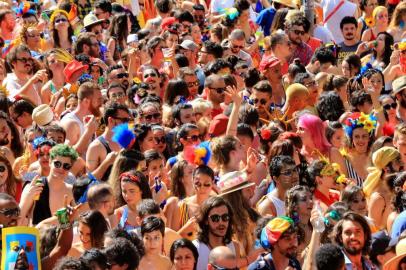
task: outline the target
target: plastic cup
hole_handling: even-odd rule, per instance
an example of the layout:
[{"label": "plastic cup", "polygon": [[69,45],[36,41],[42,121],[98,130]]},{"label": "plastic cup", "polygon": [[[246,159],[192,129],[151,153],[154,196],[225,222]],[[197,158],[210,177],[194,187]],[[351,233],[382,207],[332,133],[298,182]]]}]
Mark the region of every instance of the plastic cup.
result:
[{"label": "plastic cup", "polygon": [[171,49],[169,48],[162,48],[162,52],[164,57],[164,61],[167,62],[171,62],[171,57],[170,59],[171,53]]}]

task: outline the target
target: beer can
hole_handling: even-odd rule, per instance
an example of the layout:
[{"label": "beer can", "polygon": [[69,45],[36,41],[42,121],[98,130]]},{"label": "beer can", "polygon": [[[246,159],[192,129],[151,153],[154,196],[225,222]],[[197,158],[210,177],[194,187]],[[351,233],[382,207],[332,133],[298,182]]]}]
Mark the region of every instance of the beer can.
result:
[{"label": "beer can", "polygon": [[[42,179],[37,179],[35,183],[35,185],[38,185],[36,186],[43,184]],[[36,201],[38,201],[40,197],[40,194],[39,194],[35,196],[34,199]]]},{"label": "beer can", "polygon": [[61,208],[57,210],[56,213],[61,229],[65,229],[69,227],[70,225],[67,209],[65,208]]}]

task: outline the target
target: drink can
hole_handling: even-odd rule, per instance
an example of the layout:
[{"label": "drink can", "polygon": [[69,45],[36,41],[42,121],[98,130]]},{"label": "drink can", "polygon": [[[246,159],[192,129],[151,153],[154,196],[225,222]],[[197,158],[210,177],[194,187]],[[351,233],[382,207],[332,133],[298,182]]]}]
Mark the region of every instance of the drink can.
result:
[{"label": "drink can", "polygon": [[61,208],[56,211],[56,213],[61,229],[65,229],[69,227],[70,225],[67,209],[65,208]]},{"label": "drink can", "polygon": [[[37,179],[35,183],[36,186],[43,184],[42,179]],[[39,194],[35,196],[34,199],[36,201],[38,201],[40,197],[40,194]]]}]

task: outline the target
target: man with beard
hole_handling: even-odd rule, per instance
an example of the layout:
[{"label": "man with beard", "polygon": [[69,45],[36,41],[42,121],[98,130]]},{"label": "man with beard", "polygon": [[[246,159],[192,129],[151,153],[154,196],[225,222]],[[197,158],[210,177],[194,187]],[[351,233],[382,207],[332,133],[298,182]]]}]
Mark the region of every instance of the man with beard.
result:
[{"label": "man with beard", "polygon": [[392,82],[392,88],[393,96],[395,96],[398,105],[397,106],[397,114],[398,118],[400,118],[402,122],[406,122],[406,75],[402,75],[404,76],[398,78]]},{"label": "man with beard", "polygon": [[298,184],[299,176],[294,160],[289,156],[280,155],[273,158],[269,167],[270,174],[276,186],[274,190],[262,198],[258,203],[258,212],[263,216],[269,214],[273,216],[280,216],[285,215],[285,202],[286,192],[292,187]]},{"label": "man with beard", "polygon": [[346,16],[341,20],[340,24],[340,28],[344,39],[342,43],[337,44],[341,47],[338,56],[338,63],[342,62],[344,58],[351,54],[355,54],[359,45],[361,42],[357,36],[357,32],[358,24],[357,19],[351,16]]},{"label": "man with beard", "polygon": [[213,105],[211,117],[213,118],[217,115],[222,113],[224,111],[221,107],[221,103],[223,103],[225,98],[225,93],[226,85],[223,77],[220,76],[215,74],[212,74],[205,79],[205,90],[204,90],[207,94],[207,98]]},{"label": "man with beard", "polygon": [[41,98],[39,94],[43,83],[48,80],[48,75],[46,70],[42,69],[33,74],[33,67],[34,61],[31,55],[29,48],[25,45],[19,45],[14,47],[7,56],[7,63],[12,70],[12,73],[8,73],[3,83],[9,93],[9,97],[13,98],[19,96],[29,99],[36,107],[42,103]]},{"label": "man with beard", "polygon": [[248,268],[248,270],[267,270],[290,269],[300,270],[301,268],[300,264],[296,258],[298,246],[298,229],[291,218],[284,216],[278,216],[278,217],[271,219],[259,232],[257,236],[261,245],[267,252],[263,254],[253,263]]},{"label": "man with beard", "polygon": [[110,174],[111,168],[117,155],[121,148],[119,145],[112,140],[114,127],[123,123],[127,123],[131,120],[128,108],[124,105],[113,103],[105,108],[103,118],[103,122],[107,125],[102,135],[97,138],[90,144],[86,154],[86,162],[87,170],[92,173],[95,178],[106,182]]},{"label": "man with beard", "polygon": [[375,269],[372,263],[363,255],[367,255],[370,246],[371,238],[371,231],[368,223],[363,216],[353,212],[347,212],[335,226],[333,230],[332,237],[333,241],[339,246],[341,247],[345,258],[345,269],[349,270],[356,269],[362,269],[366,270]]},{"label": "man with beard", "polygon": [[248,64],[248,68],[252,66],[252,59],[251,55],[244,51],[246,44],[246,39],[244,31],[240,29],[234,29],[229,36],[229,47],[231,51],[231,53],[235,55],[246,62]]},{"label": "man with beard", "polygon": [[218,44],[209,40],[208,40],[203,43],[203,45],[198,54],[198,62],[202,68],[209,63],[217,59],[222,58],[223,54],[223,49],[220,44]]},{"label": "man with beard", "polygon": [[142,78],[143,82],[144,82],[149,85],[149,89],[157,96],[162,96],[163,93],[161,93],[161,80],[159,72],[156,68],[151,66],[146,66],[143,71]]},{"label": "man with beard", "polygon": [[215,197],[211,197],[205,201],[201,207],[200,216],[199,214],[198,222],[200,229],[197,239],[193,241],[193,242],[197,249],[199,254],[197,265],[197,269],[206,269],[209,261],[209,256],[210,250],[221,246],[225,246],[232,250],[234,255],[236,254],[240,254],[239,249],[239,245],[231,239],[233,234],[231,221],[233,216],[232,210],[230,206],[222,197],[217,196]]},{"label": "man with beard", "polygon": [[80,85],[78,92],[78,106],[74,111],[65,115],[61,121],[61,126],[67,131],[67,138],[69,145],[73,146],[79,154],[84,154],[95,132],[98,127],[98,123],[96,117],[100,117],[100,108],[103,103],[103,98],[99,86],[96,84],[91,82],[87,82]]},{"label": "man with beard", "polygon": [[[13,197],[5,193],[0,193],[0,226],[3,228],[13,227],[19,225],[26,225],[24,224],[20,224],[20,209],[17,203]],[[41,261],[42,269],[52,269],[53,267],[59,259],[67,254],[71,246],[72,242],[73,235],[73,231],[71,227],[68,228],[62,231],[59,234],[57,242],[53,250],[49,254],[49,256],[42,258]],[[24,248],[20,247],[19,254],[17,259],[16,264],[14,269],[28,270],[28,261],[25,252],[29,252]],[[0,242],[0,261],[2,252],[1,251],[2,246]],[[1,236],[1,229],[0,231],[0,238]]]},{"label": "man with beard", "polygon": [[303,65],[308,65],[312,58],[313,52],[310,46],[303,42],[304,35],[306,33],[304,29],[306,17],[305,19],[302,15],[298,15],[290,18],[285,22],[285,31],[287,32],[289,39],[291,43],[292,50],[292,54],[288,63],[292,63],[298,57]]},{"label": "man with beard", "polygon": [[92,32],[84,32],[79,35],[75,45],[75,55],[84,54],[90,57],[99,58],[100,56],[100,49],[98,40],[96,35]]},{"label": "man with beard", "polygon": [[258,112],[260,118],[264,119],[268,119],[269,117],[269,110],[271,106],[272,90],[272,88],[269,82],[264,80],[265,81],[261,81],[254,85],[250,98],[250,102]]},{"label": "man with beard", "polygon": [[100,51],[100,55],[97,57],[100,57],[104,62],[106,59],[107,46],[103,42],[104,35],[103,34],[103,25],[109,19],[103,20],[104,19],[99,19],[93,14],[88,14],[84,19],[84,28],[85,28],[87,32],[94,33],[98,42]]}]

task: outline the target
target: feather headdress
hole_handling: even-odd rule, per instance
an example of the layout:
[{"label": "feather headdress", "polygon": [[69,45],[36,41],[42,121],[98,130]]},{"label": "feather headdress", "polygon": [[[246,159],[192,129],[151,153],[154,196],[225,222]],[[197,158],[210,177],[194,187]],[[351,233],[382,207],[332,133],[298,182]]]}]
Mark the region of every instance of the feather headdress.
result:
[{"label": "feather headdress", "polygon": [[130,149],[134,144],[136,139],[136,136],[134,132],[134,128],[133,124],[125,123],[123,123],[113,128],[113,132],[114,134],[112,138],[113,141],[117,143],[122,147],[126,149]]},{"label": "feather headdress", "polygon": [[194,164],[198,166],[202,165],[206,165],[207,166],[209,162],[211,157],[211,153],[210,144],[208,141],[205,141],[196,146],[190,146],[185,148],[184,154],[185,160],[192,164]]}]

